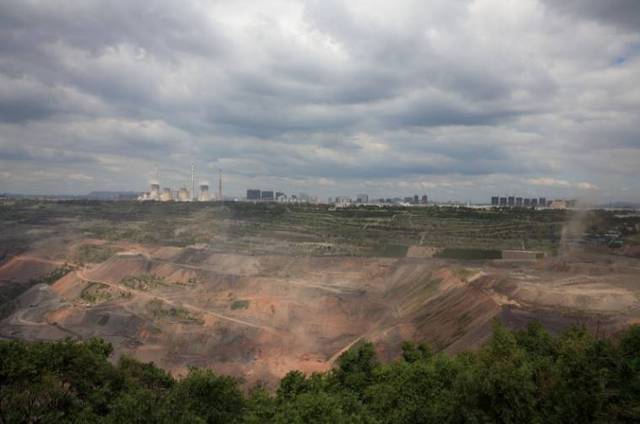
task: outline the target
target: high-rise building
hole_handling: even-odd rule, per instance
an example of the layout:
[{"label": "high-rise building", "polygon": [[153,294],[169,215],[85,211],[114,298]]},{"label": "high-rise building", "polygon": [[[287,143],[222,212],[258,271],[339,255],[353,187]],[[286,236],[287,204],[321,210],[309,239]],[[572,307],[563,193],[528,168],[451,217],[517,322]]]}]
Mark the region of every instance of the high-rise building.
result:
[{"label": "high-rise building", "polygon": [[424,205],[428,204],[428,197],[425,193],[425,195],[422,195],[421,202]]},{"label": "high-rise building", "polygon": [[492,196],[491,199],[491,205],[494,206],[498,206],[499,204],[499,196]]},{"label": "high-rise building", "polygon": [[507,197],[500,197],[499,204],[500,202],[500,206],[506,206],[507,204]]},{"label": "high-rise building", "polygon": [[540,207],[545,207],[547,206],[547,202],[545,197],[540,197],[538,202]]},{"label": "high-rise building", "polygon": [[258,189],[247,189],[247,196],[246,194],[247,200],[251,200],[256,201],[261,199],[261,191]]},{"label": "high-rise building", "polygon": [[523,198],[521,197],[516,197],[516,207],[522,207],[523,205]]},{"label": "high-rise building", "polygon": [[356,202],[359,203],[367,203],[369,202],[369,198],[367,194],[359,194],[358,193]]},{"label": "high-rise building", "polygon": [[415,194],[413,197],[413,204],[417,205],[418,203],[419,205],[419,195]]},{"label": "high-rise building", "polygon": [[533,207],[537,207],[538,203],[538,199],[536,198],[532,198],[531,201],[531,206]]},{"label": "high-rise building", "polygon": [[266,190],[268,191],[262,191],[261,194],[261,200],[266,201],[273,201],[274,199],[274,191],[270,190]]},{"label": "high-rise building", "polygon": [[525,198],[524,201],[524,207],[529,207],[531,202],[531,199],[527,198]]},{"label": "high-rise building", "polygon": [[552,202],[551,200],[549,207],[552,209],[566,209],[572,207],[572,201],[566,200],[553,200]]},{"label": "high-rise building", "polygon": [[309,194],[305,193],[298,193],[298,195],[297,197],[300,202],[305,203],[310,203],[312,200],[311,196]]},{"label": "high-rise building", "polygon": [[350,204],[352,201],[352,199],[350,197],[346,196],[336,196],[335,200],[335,204],[343,206],[346,205]]},{"label": "high-rise building", "polygon": [[515,206],[515,197],[513,196],[509,196],[508,199],[508,206],[513,207]]}]

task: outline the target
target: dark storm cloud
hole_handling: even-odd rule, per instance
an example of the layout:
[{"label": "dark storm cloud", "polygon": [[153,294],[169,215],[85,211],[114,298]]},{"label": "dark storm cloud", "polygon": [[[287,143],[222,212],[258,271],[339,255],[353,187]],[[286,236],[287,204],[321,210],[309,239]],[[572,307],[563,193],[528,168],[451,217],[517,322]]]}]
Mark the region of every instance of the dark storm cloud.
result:
[{"label": "dark storm cloud", "polygon": [[73,162],[81,162],[89,164],[96,164],[97,162],[92,155],[63,150],[51,149],[37,149],[21,146],[0,146],[0,159],[8,161],[27,161],[55,163],[62,164]]},{"label": "dark storm cloud", "polygon": [[595,0],[566,0],[562,1],[544,0],[545,4],[554,9],[562,13],[603,23],[616,26],[636,32],[640,32],[640,3],[636,0],[609,0],[605,1]]},{"label": "dark storm cloud", "polygon": [[0,3],[0,34],[3,40],[3,50],[9,52],[18,52],[28,45],[44,50],[45,45],[61,42],[97,55],[105,48],[124,43],[130,43],[164,57],[172,58],[176,51],[208,56],[220,54],[224,45],[222,37],[203,15],[203,9],[195,2],[183,2],[179,4],[165,0],[132,1],[116,0],[105,2],[98,0],[76,0],[57,2],[13,0],[7,0]]},{"label": "dark storm cloud", "polygon": [[[0,165],[13,190],[26,190],[35,180],[33,169],[50,169],[47,180],[67,162],[75,171],[76,190],[99,188],[124,189],[143,186],[156,165],[180,182],[182,165],[195,160],[200,168],[222,167],[245,182],[270,178],[360,183],[371,181],[398,184],[425,177],[443,184],[483,185],[483,181],[538,181],[545,174],[553,181],[573,181],[597,168],[596,186],[632,185],[628,178],[638,151],[638,130],[632,117],[640,112],[637,50],[638,2],[556,2],[480,0],[381,1],[287,0],[220,2],[198,1],[69,0],[60,2],[9,0],[0,2]],[[605,173],[596,153],[608,146],[617,151],[610,156],[625,159]],[[611,175],[624,175],[625,181],[611,181]],[[105,187],[88,186],[106,180]]]},{"label": "dark storm cloud", "polygon": [[408,127],[454,126],[455,125],[491,125],[500,123],[509,118],[518,114],[518,111],[490,110],[484,110],[479,108],[475,110],[446,103],[419,102],[412,104],[408,104],[399,112],[391,114],[385,118],[391,126],[403,128]]},{"label": "dark storm cloud", "polygon": [[18,123],[32,120],[43,119],[55,113],[55,110],[47,105],[38,103],[34,103],[20,99],[8,101],[5,98],[0,101],[0,122],[11,123]]}]

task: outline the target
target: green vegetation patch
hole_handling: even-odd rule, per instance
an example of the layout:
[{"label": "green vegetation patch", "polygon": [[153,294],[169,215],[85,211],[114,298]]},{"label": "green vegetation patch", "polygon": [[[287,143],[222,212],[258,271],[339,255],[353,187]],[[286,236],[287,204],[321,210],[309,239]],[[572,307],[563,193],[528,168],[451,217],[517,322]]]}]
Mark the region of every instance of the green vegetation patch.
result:
[{"label": "green vegetation patch", "polygon": [[454,271],[455,275],[459,277],[462,280],[466,282],[472,276],[477,272],[473,270],[465,268],[455,268]]},{"label": "green vegetation patch", "polygon": [[490,249],[459,248],[445,248],[434,255],[434,257],[441,258],[468,260],[478,260],[501,259],[503,254],[500,250]]},{"label": "green vegetation patch", "polygon": [[407,253],[408,249],[408,245],[392,244],[388,244],[384,243],[375,248],[372,253],[373,256],[388,257],[405,257]]},{"label": "green vegetation patch", "polygon": [[190,312],[186,309],[181,307],[176,307],[168,305],[160,299],[153,299],[147,303],[146,307],[148,312],[150,312],[154,319],[163,319],[171,321],[186,323],[191,323],[201,325],[205,322],[199,317]]},{"label": "green vegetation patch", "polygon": [[119,250],[110,245],[83,244],[76,249],[74,256],[75,261],[79,263],[101,263],[113,256]]},{"label": "green vegetation patch", "polygon": [[42,284],[42,283],[46,284],[51,285],[75,269],[76,268],[66,263],[65,264],[55,269],[49,273],[43,276],[36,279],[32,279],[31,282],[33,284]]},{"label": "green vegetation patch", "polygon": [[142,275],[128,276],[123,278],[120,283],[125,286],[134,290],[147,291],[158,286],[167,284],[165,279],[154,274],[140,274]]},{"label": "green vegetation patch", "polygon": [[230,307],[232,310],[243,309],[247,309],[249,306],[249,300],[236,300],[231,303]]},{"label": "green vegetation patch", "polygon": [[[534,323],[519,331],[510,331],[497,324],[489,341],[481,348],[455,355],[436,353],[427,345],[403,342],[401,358],[391,362],[379,361],[373,344],[363,341],[341,355],[331,371],[309,375],[293,370],[281,379],[272,393],[260,385],[248,391],[241,390],[239,380],[193,367],[183,378],[175,378],[152,363],[142,363],[123,355],[118,361],[109,361],[113,346],[100,339],[85,341],[28,342],[20,340],[0,340],[0,382],[0,422],[94,422],[117,423],[141,422],[236,423],[634,423],[640,422],[640,370],[638,352],[640,348],[640,326],[631,326],[614,338],[595,337],[584,328],[570,328],[558,336],[551,336],[541,325]],[[467,317],[462,316],[458,323],[465,326]]]},{"label": "green vegetation patch", "polygon": [[80,298],[86,302],[93,304],[97,304],[107,302],[113,299],[113,297],[110,291],[108,285],[97,282],[91,282],[80,292]]}]

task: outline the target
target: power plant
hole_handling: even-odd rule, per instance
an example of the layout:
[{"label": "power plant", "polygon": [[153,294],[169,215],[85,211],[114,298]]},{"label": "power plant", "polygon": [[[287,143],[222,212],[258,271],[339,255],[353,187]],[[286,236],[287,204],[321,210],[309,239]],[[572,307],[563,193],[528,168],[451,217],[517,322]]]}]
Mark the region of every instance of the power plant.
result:
[{"label": "power plant", "polygon": [[[195,163],[191,162],[191,185],[190,190],[187,185],[181,187],[176,191],[172,191],[170,187],[164,187],[161,192],[158,171],[156,168],[156,178],[150,182],[150,190],[137,197],[139,201],[159,201],[166,202],[175,201],[186,202],[195,201],[204,202],[223,199],[222,194],[222,171],[219,172],[219,187],[217,197],[215,193],[212,195],[209,190],[209,183],[204,181],[197,182]],[[197,184],[199,187],[199,192],[196,191]]]},{"label": "power plant", "polygon": [[198,198],[198,201],[209,201],[209,185],[205,183],[201,183],[200,186],[200,194]]},{"label": "power plant", "polygon": [[172,193],[170,188],[166,187],[163,190],[162,194],[160,196],[160,201],[171,201],[173,198]]},{"label": "power plant", "polygon": [[195,166],[193,162],[191,164],[191,194],[190,199],[193,200],[191,201],[196,200],[195,180]]}]

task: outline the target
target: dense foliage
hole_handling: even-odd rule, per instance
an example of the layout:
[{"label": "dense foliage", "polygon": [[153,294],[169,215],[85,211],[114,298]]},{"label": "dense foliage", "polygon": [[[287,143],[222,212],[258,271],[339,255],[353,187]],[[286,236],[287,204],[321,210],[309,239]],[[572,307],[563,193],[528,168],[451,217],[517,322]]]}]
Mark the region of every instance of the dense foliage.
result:
[{"label": "dense foliage", "polygon": [[46,284],[50,285],[54,283],[63,277],[70,272],[74,270],[73,266],[66,263],[65,264],[53,270],[47,274],[39,278],[30,280],[32,285],[39,284]]},{"label": "dense foliage", "polygon": [[132,423],[140,422],[193,423],[453,423],[631,423],[640,421],[640,326],[632,327],[615,339],[598,340],[584,330],[575,328],[553,338],[540,325],[532,324],[525,330],[513,332],[496,325],[491,339],[482,349],[453,356],[432,353],[428,347],[407,342],[403,346],[403,358],[387,364],[378,362],[372,343],[362,343],[342,355],[335,369],[327,373],[308,376],[294,370],[283,378],[274,394],[259,386],[243,394],[238,381],[206,370],[192,369],[185,378],[177,380],[152,364],[146,364],[124,357],[114,365],[107,360],[113,348],[101,340],[26,343],[21,341],[0,341],[0,423],[27,422],[97,422]]},{"label": "dense foliage", "polygon": [[502,253],[500,250],[490,249],[473,249],[451,248],[445,248],[439,252],[434,255],[434,257],[444,258],[459,259],[479,260],[492,259],[502,259]]}]

